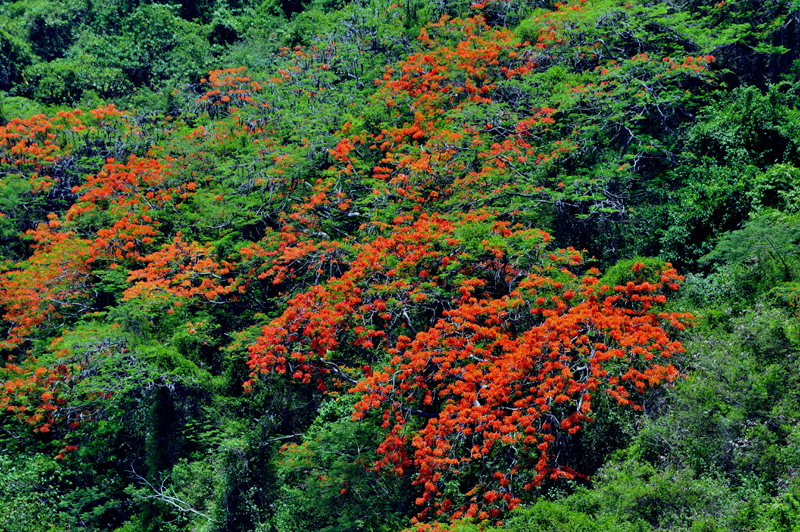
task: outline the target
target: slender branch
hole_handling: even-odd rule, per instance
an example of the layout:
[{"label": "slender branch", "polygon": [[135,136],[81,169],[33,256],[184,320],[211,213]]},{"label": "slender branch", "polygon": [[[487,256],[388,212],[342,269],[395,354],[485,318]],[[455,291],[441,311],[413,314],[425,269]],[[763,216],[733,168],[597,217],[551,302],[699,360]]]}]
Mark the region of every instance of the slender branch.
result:
[{"label": "slender branch", "polygon": [[132,468],[130,472],[134,479],[140,481],[153,491],[153,495],[145,495],[135,492],[135,496],[141,499],[155,499],[167,503],[182,512],[192,513],[201,517],[210,522],[216,522],[213,518],[195,509],[187,502],[179,498],[175,492],[164,485],[169,478],[170,474],[162,480],[159,486],[155,486],[145,478],[140,475]]},{"label": "slender branch", "polygon": [[335,363],[331,361],[324,359],[319,359],[324,363],[330,367],[338,376],[349,383],[354,385],[359,384],[357,380],[344,373],[339,366]]},{"label": "slender branch", "polygon": [[259,445],[264,446],[270,443],[289,439],[297,438],[303,436],[300,434],[294,434],[290,435],[278,437],[277,437],[266,440]]}]

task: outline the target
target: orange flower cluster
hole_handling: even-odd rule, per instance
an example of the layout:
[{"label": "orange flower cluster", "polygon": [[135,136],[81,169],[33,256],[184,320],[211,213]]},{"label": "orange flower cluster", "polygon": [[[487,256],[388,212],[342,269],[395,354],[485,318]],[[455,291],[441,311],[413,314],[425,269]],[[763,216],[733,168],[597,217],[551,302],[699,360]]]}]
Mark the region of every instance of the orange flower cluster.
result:
[{"label": "orange flower cluster", "polygon": [[262,86],[248,76],[244,75],[245,67],[234,68],[210,71],[208,79],[202,78],[200,83],[210,85],[211,89],[198,98],[198,102],[211,106],[218,106],[227,109],[234,107],[240,107],[253,104],[253,93],[262,90]]},{"label": "orange flower cluster", "polygon": [[113,261],[130,260],[140,260],[143,246],[150,244],[157,235],[159,222],[154,220],[149,213],[168,206],[173,207],[193,193],[197,185],[193,182],[183,183],[177,186],[163,188],[164,183],[171,177],[174,161],[168,156],[157,158],[139,158],[132,155],[125,164],[118,163],[113,159],[108,159],[102,172],[88,176],[84,184],[74,187],[72,191],[79,197],[66,214],[66,222],[73,224],[86,223],[100,218],[106,221],[106,227],[98,229],[92,245],[93,255],[91,260],[102,258]]},{"label": "orange flower cluster", "polygon": [[[353,247],[358,253],[345,274],[292,298],[284,315],[265,326],[250,350],[250,365],[256,373],[274,371],[308,383],[315,379],[323,391],[327,375],[355,384],[352,391],[361,395],[354,417],[378,414],[388,435],[377,450],[384,456],[374,467],[415,472],[415,483],[423,487],[420,519],[431,511],[454,516],[499,515],[519,503],[523,492],[547,478],[575,476],[575,472],[557,461],[559,442],[591,420],[593,394],[606,393],[623,405],[637,406],[635,396],[678,375],[667,359],[683,348],[665,332],[671,327],[683,328],[690,317],[656,311],[681,280],[673,269],[665,269],[658,284],[641,283],[611,288],[600,285],[594,271],[580,279],[568,270],[580,264],[580,254],[572,250],[546,253],[547,234],[496,223],[475,251],[458,234],[493,217],[473,212],[456,222],[423,213],[419,218],[399,217],[391,234]],[[474,494],[458,504],[446,487],[449,479],[488,469],[503,476],[482,480],[481,487],[494,486],[487,497]],[[425,326],[424,309],[440,306],[446,309],[430,326]],[[429,420],[419,431],[407,422],[417,415]],[[380,369],[373,366],[383,352],[391,362]],[[503,280],[503,296],[498,295],[498,278]],[[523,242],[530,251],[518,254]]]},{"label": "orange flower cluster", "polygon": [[235,282],[224,283],[234,264],[225,261],[217,262],[213,257],[214,253],[211,245],[201,245],[196,242],[187,243],[183,241],[183,235],[179,232],[172,242],[164,245],[158,251],[141,258],[146,264],[145,268],[130,272],[127,281],[133,285],[124,292],[124,299],[141,298],[144,302],[157,300],[168,302],[176,297],[191,300],[197,298],[213,302],[221,295],[231,294],[236,288]]},{"label": "orange flower cluster", "polygon": [[[683,349],[667,333],[690,323],[690,316],[659,311],[682,278],[667,266],[659,281],[610,288],[600,284],[595,270],[580,278],[581,254],[574,250],[546,251],[549,236],[514,223],[515,211],[502,210],[510,197],[525,197],[534,202],[557,198],[565,183],[549,183],[541,169],[576,148],[571,139],[544,141],[555,120],[556,107],[538,107],[509,119],[501,115],[481,123],[463,119],[491,108],[499,80],[534,72],[545,50],[564,43],[561,20],[584,7],[574,2],[545,17],[537,44],[518,43],[510,32],[489,28],[481,17],[442,20],[422,30],[419,40],[423,49],[376,78],[376,104],[384,108],[386,118],[378,131],[351,132],[347,123],[331,153],[337,178],[320,181],[294,216],[296,230],[338,200],[332,197],[338,183],[370,183],[374,213],[392,204],[403,213],[390,222],[363,225],[359,239],[347,243],[348,269],[290,297],[286,312],[264,327],[249,352],[254,381],[260,372],[277,372],[325,390],[332,382],[361,395],[354,418],[377,418],[386,433],[375,468],[403,474],[411,471],[421,491],[419,519],[439,516],[495,518],[519,504],[525,492],[545,479],[578,475],[559,459],[561,445],[592,419],[593,399],[600,392],[635,410],[642,392],[678,377],[668,358]],[[667,76],[671,65],[639,56],[624,64],[623,69],[660,69]],[[283,238],[299,256],[325,255],[317,245]],[[467,496],[449,488],[454,478],[476,480]],[[273,268],[281,263],[290,246],[274,250]],[[602,81],[614,83],[612,70],[597,69]],[[363,199],[358,206],[347,201],[341,210],[363,209]],[[588,86],[573,88],[576,95],[597,89]],[[427,419],[426,424],[408,423],[413,417]]]},{"label": "orange flower cluster", "polygon": [[90,243],[71,232],[58,232],[43,224],[35,230],[28,231],[28,236],[34,240],[34,253],[29,259],[18,264],[14,268],[0,273],[0,305],[4,310],[3,319],[11,325],[8,335],[0,344],[0,350],[11,350],[24,343],[32,332],[48,323],[53,325],[66,315],[77,315],[85,311],[90,287],[89,274]]},{"label": "orange flower cluster", "polygon": [[[48,192],[59,179],[52,177],[53,169],[70,150],[70,140],[74,139],[75,134],[85,131],[87,127],[81,117],[83,112],[77,108],[74,112],[60,111],[55,117],[49,118],[43,114],[34,115],[27,119],[14,118],[4,126],[0,126],[0,164],[10,169],[12,175],[16,174],[18,178],[28,181],[30,193]],[[3,181],[9,185],[7,176]]]},{"label": "orange flower cluster", "polygon": [[[49,433],[51,428],[57,421],[57,411],[60,406],[67,404],[63,394],[59,393],[59,383],[64,379],[65,368],[59,367],[54,370],[41,367],[31,373],[12,363],[8,363],[1,371],[4,379],[4,389],[0,397],[0,410],[11,413],[18,419],[32,426],[34,431],[40,433]],[[50,391],[56,389],[56,394]]]}]

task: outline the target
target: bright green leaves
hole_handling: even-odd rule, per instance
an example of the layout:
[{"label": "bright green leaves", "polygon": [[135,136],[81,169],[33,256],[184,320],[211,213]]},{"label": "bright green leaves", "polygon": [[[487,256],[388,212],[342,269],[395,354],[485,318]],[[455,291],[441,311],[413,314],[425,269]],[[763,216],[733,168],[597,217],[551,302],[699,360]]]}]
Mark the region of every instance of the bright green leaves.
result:
[{"label": "bright green leaves", "polygon": [[800,130],[797,126],[798,111],[791,102],[791,95],[786,93],[788,86],[770,86],[765,94],[753,87],[733,91],[726,101],[716,104],[701,115],[699,123],[688,133],[687,148],[696,155],[710,157],[722,164],[737,165],[748,164],[764,168],[779,163],[797,162],[799,155]]},{"label": "bright green leaves", "polygon": [[30,64],[33,59],[29,43],[8,32],[5,28],[0,30],[0,53],[4,58],[3,64],[0,68],[0,89],[7,90],[20,81],[23,69]]},{"label": "bright green leaves", "polygon": [[64,486],[64,475],[55,459],[50,455],[29,453],[19,454],[4,451],[0,455],[1,481],[4,487],[0,495],[0,527],[21,532],[33,532],[46,527],[50,530],[59,531],[68,529],[62,526],[62,519],[59,515],[63,510],[59,505],[59,492]]},{"label": "bright green leaves", "polygon": [[[761,269],[763,277],[776,277],[785,282],[792,281],[795,276],[796,264],[796,256],[800,250],[800,229],[797,215],[789,215],[778,211],[768,210],[753,216],[741,229],[723,234],[719,240],[715,249],[703,258],[704,262],[719,260],[732,264],[743,265],[747,263],[752,264]],[[773,273],[769,270],[778,270]]]},{"label": "bright green leaves", "polygon": [[408,479],[380,476],[371,465],[378,458],[375,449],[380,443],[378,435],[369,424],[349,421],[355,397],[342,396],[326,400],[319,409],[319,415],[300,443],[286,443],[281,445],[277,458],[277,472],[283,484],[276,520],[283,530],[306,530],[311,529],[333,531],[349,528],[375,527],[390,524],[395,528],[401,528],[404,517],[387,494],[408,488]]}]

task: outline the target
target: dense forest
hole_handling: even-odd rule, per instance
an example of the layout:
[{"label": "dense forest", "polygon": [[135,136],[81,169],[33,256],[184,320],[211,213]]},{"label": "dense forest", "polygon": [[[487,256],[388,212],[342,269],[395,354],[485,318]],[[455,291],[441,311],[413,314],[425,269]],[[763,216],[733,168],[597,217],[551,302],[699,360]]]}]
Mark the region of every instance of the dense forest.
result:
[{"label": "dense forest", "polygon": [[197,0],[0,0],[0,531],[329,531],[800,531],[800,14],[799,0],[482,0]]}]

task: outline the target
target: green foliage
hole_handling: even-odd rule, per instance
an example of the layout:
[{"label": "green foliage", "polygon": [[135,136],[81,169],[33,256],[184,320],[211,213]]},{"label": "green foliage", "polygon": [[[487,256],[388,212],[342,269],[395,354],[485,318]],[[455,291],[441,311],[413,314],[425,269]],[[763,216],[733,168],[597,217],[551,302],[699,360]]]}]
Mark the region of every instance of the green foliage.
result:
[{"label": "green foliage", "polygon": [[2,27],[0,27],[0,57],[4,58],[0,65],[0,90],[7,91],[16,85],[22,78],[22,72],[26,66],[33,62],[33,54],[29,43],[16,37],[7,31]]},{"label": "green foliage", "polygon": [[772,209],[789,213],[797,213],[800,209],[800,170],[789,164],[776,164],[763,173],[757,176],[751,193],[753,210],[757,212],[766,209]]},{"label": "green foliage", "polygon": [[490,530],[506,530],[510,532],[548,532],[552,531],[565,532],[592,532],[596,531],[623,532],[637,532],[650,530],[650,526],[643,521],[632,523],[628,520],[619,520],[618,516],[601,514],[596,517],[590,514],[574,510],[569,503],[556,502],[541,500],[531,507],[518,512],[508,519],[504,527]]},{"label": "green foliage", "polygon": [[687,343],[692,374],[676,389],[662,415],[645,425],[634,447],[636,454],[657,464],[666,463],[702,474],[721,472],[729,476],[733,485],[750,477],[764,481],[766,492],[793,485],[791,474],[798,458],[794,448],[800,411],[791,397],[800,375],[795,368],[800,342],[799,330],[792,311],[771,308],[761,305],[735,318],[724,320],[725,327],[708,327]]},{"label": "green foliage", "polygon": [[132,88],[130,81],[120,68],[102,67],[94,56],[86,55],[73,59],[57,59],[48,63],[39,63],[26,68],[23,73],[24,82],[19,89],[41,103],[74,104],[81,101],[90,90],[103,98],[118,98],[128,93]]},{"label": "green foliage", "polygon": [[722,235],[715,249],[702,260],[707,262],[717,260],[743,267],[759,270],[757,276],[764,282],[771,285],[775,280],[789,282],[793,280],[800,236],[800,229],[797,215],[789,215],[775,210],[767,210],[758,214],[746,223],[742,229]]},{"label": "green foliage", "polygon": [[327,28],[329,23],[325,13],[321,11],[312,9],[303,11],[293,18],[289,35],[288,34],[287,45],[291,47],[300,45],[305,46],[309,46],[316,41],[319,35],[323,33],[325,28]]},{"label": "green foliage", "polygon": [[651,200],[636,206],[631,219],[633,236],[638,240],[632,248],[639,253],[658,254],[681,268],[695,267],[699,259],[712,251],[715,240],[723,233],[739,229],[751,210],[774,208],[795,211],[794,166],[798,158],[797,110],[788,84],[771,85],[765,92],[753,87],[737,88],[698,113],[696,123],[687,132],[677,160],[679,164],[654,183]]},{"label": "green foliage", "polygon": [[651,203],[638,207],[632,217],[633,233],[639,240],[634,246],[635,250],[659,255],[682,270],[696,268],[699,259],[713,250],[716,239],[722,232],[736,230],[747,217],[751,202],[749,193],[753,188],[753,183],[759,174],[758,169],[752,166],[721,166],[706,160],[690,160],[667,175],[668,179],[660,183],[664,187],[657,192],[657,199]]},{"label": "green foliage", "polygon": [[618,286],[624,286],[630,282],[637,283],[646,282],[655,284],[661,282],[661,273],[664,269],[665,264],[662,260],[655,258],[635,257],[631,259],[626,259],[618,261],[614,266],[608,269],[601,279],[601,283],[611,287]]},{"label": "green foliage", "polygon": [[716,520],[728,510],[725,499],[727,484],[724,478],[718,475],[697,476],[688,470],[658,470],[649,465],[633,461],[626,461],[619,463],[609,464],[598,473],[593,490],[580,490],[568,499],[570,504],[577,509],[626,521],[640,530],[659,529],[685,530],[697,526],[698,522],[707,526]]},{"label": "green foliage", "polygon": [[397,500],[390,494],[409,489],[409,480],[387,477],[374,472],[371,464],[379,458],[374,450],[380,442],[376,438],[377,434],[368,423],[349,421],[355,398],[338,397],[322,404],[317,418],[306,433],[301,444],[284,444],[277,456],[277,471],[281,486],[275,522],[278,529],[295,532],[354,530],[384,530],[399,529],[404,522],[403,501]]},{"label": "green foliage", "polygon": [[52,455],[42,454],[23,454],[4,451],[0,454],[0,519],[1,529],[23,532],[50,530],[56,532],[68,530],[61,520],[61,492],[69,488],[64,482],[62,469]]},{"label": "green foliage", "polygon": [[567,497],[554,501],[543,500],[507,519],[504,527],[490,530],[531,530],[588,531],[601,530],[644,531],[657,530],[696,531],[749,530],[754,529],[773,532],[794,530],[794,521],[799,512],[795,496],[790,493],[773,499],[761,483],[748,480],[739,485],[731,483],[718,473],[697,476],[690,471],[658,470],[645,463],[628,460],[606,465],[596,476],[592,489],[580,488]]},{"label": "green foliage", "polygon": [[25,21],[25,26],[27,30],[27,40],[31,45],[32,51],[44,61],[50,61],[64,56],[67,50],[77,36],[75,31],[81,18],[85,15],[85,8],[79,3],[65,5],[59,2],[30,2],[30,6],[26,6]]},{"label": "green foliage", "polygon": [[[444,287],[466,281],[465,270],[496,271],[485,288],[508,296],[521,263],[543,261],[538,239],[505,237],[502,227],[551,229],[559,245],[588,249],[606,269],[601,284],[658,283],[668,261],[688,276],[676,307],[699,313],[698,328],[679,337],[687,350],[672,361],[686,377],[670,390],[642,394],[643,417],[622,412],[602,389],[593,398],[593,423],[558,442],[559,458],[591,478],[519,493],[535,502],[502,518],[508,531],[792,531],[800,519],[800,408],[798,402],[800,347],[798,258],[800,198],[800,117],[798,113],[798,2],[695,0],[683,3],[603,0],[558,4],[527,0],[490,2],[481,8],[465,1],[213,0],[192,1],[0,1],[0,123],[84,105],[87,129],[53,129],[30,138],[57,143],[64,157],[16,163],[17,136],[0,151],[0,273],[23,269],[34,252],[29,231],[53,220],[53,231],[87,241],[145,214],[152,222],[153,236],[115,237],[85,265],[87,292],[70,300],[51,299],[62,312],[0,361],[3,376],[30,360],[57,370],[33,400],[52,390],[56,404],[51,432],[31,432],[35,420],[0,409],[0,530],[249,531],[392,531],[408,526],[423,490],[408,468],[399,477],[375,472],[385,434],[379,416],[350,420],[357,398],[271,373],[252,385],[248,345],[302,293],[330,287],[353,267],[358,239],[389,238],[389,222],[430,209],[436,195],[452,186],[457,193],[441,208],[444,222],[488,208],[494,219],[460,225],[446,246],[459,251],[446,265],[439,255],[419,264],[421,302],[401,317],[402,282],[387,273],[406,266],[392,254],[372,274],[370,297],[383,297],[389,318],[361,315],[371,333],[401,322],[411,338],[447,317],[457,304]],[[110,183],[92,210],[68,214],[88,183],[130,156],[168,159],[174,164],[151,181]],[[413,59],[425,63],[426,85],[413,87],[434,97],[441,113],[420,119],[422,102],[386,101],[375,94],[382,82],[413,79]],[[498,38],[502,27],[515,27],[510,44],[489,49],[480,73],[468,75],[463,56],[443,66],[425,62],[444,48]],[[339,348],[329,350],[327,383],[373,371],[334,365],[361,355]],[[157,276],[177,278],[172,288],[211,286],[190,296],[158,298],[166,289],[145,284]],[[178,255],[135,278],[177,239],[204,252]],[[446,147],[426,171],[400,165],[432,148]],[[88,118],[88,107],[138,108],[121,119]],[[495,80],[472,100],[458,92],[470,81]],[[480,12],[488,23],[465,41],[466,18]],[[569,264],[551,276],[555,282],[585,273],[584,265]],[[502,154],[500,142],[529,141],[530,153]],[[441,490],[466,500],[466,481],[450,480]],[[401,409],[409,434],[428,422]],[[344,138],[353,143],[349,163],[335,150]],[[507,165],[467,182],[495,158]],[[1,309],[6,330],[15,326],[12,304]],[[403,180],[425,192],[417,198],[404,198]],[[402,130],[415,126],[423,136],[405,144]],[[520,446],[507,448],[503,463],[517,463]],[[390,362],[366,348],[374,369]],[[209,69],[244,67],[247,71],[225,71],[213,82]],[[52,179],[52,188],[40,189],[33,174]],[[516,126],[536,113],[537,123],[524,130]],[[478,530],[477,523],[462,522],[455,530]],[[141,197],[142,213],[124,209]],[[126,292],[137,283],[147,286],[135,297]],[[461,22],[428,25],[446,15]],[[507,65],[529,69],[525,76],[510,72]],[[510,331],[524,320],[515,318],[502,325]],[[380,166],[392,166],[388,176],[375,177]],[[475,464],[460,477],[479,477]]]},{"label": "green foliage", "polygon": [[225,7],[219,7],[213,12],[211,24],[211,30],[209,34],[209,39],[212,44],[223,45],[229,45],[238,40],[246,29],[242,20],[236,17]]},{"label": "green foliage", "polygon": [[209,45],[206,39],[203,27],[180,19],[175,10],[169,6],[157,4],[142,4],[127,17],[123,21],[120,35],[111,42],[114,55],[106,55],[99,49],[86,50],[104,61],[108,66],[121,68],[129,80],[136,85],[149,84],[159,80],[172,79],[182,82],[197,80],[206,68],[206,62],[210,55]]},{"label": "green foliage", "polygon": [[762,169],[778,163],[794,163],[800,156],[800,130],[797,126],[799,113],[786,93],[781,91],[779,86],[772,85],[764,94],[754,86],[731,91],[727,101],[707,108],[699,117],[698,124],[687,134],[687,149],[699,157],[710,157],[721,163],[737,166],[754,165]]}]

